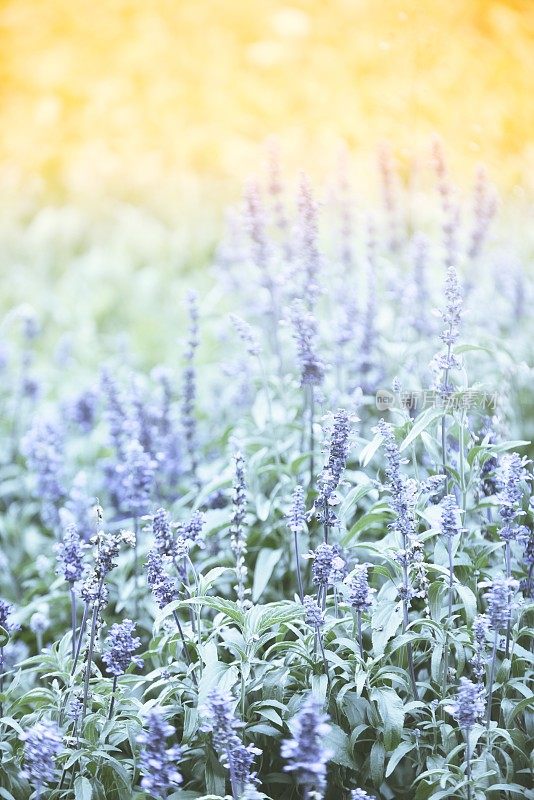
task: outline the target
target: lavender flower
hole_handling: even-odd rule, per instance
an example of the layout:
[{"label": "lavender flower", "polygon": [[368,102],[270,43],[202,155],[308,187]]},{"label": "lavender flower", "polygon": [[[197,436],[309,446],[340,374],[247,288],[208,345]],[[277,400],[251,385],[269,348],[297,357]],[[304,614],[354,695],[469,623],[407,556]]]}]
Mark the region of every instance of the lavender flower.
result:
[{"label": "lavender flower", "polygon": [[317,354],[316,344],[317,330],[317,322],[301,300],[295,300],[290,307],[290,320],[292,328],[292,334],[297,344],[297,360],[300,368],[301,378],[301,386],[316,386],[321,385],[324,379],[324,366]]},{"label": "lavender flower", "polygon": [[195,403],[196,395],[196,372],[194,362],[199,343],[198,319],[199,317],[197,293],[193,291],[189,291],[187,299],[189,322],[187,345],[185,356],[185,365],[183,373],[183,390],[181,408],[182,425],[186,446],[190,461],[192,475],[195,476],[197,467]]},{"label": "lavender flower", "polygon": [[165,798],[168,791],[175,787],[179,787],[183,779],[176,766],[182,755],[181,748],[177,745],[168,748],[166,740],[175,733],[173,727],[165,720],[162,709],[153,708],[148,713],[145,719],[145,725],[147,729],[142,731],[136,739],[140,746],[140,769],[143,774],[141,787],[145,793],[157,798]]},{"label": "lavender flower", "polygon": [[176,542],[174,534],[171,527],[170,517],[167,511],[160,507],[155,513],[152,519],[152,529],[155,541],[155,547],[160,554],[172,557],[175,553]]},{"label": "lavender flower", "polygon": [[327,461],[323,468],[318,480],[318,496],[314,506],[318,519],[325,527],[325,539],[327,538],[328,528],[336,524],[338,520],[333,508],[338,502],[337,492],[348,458],[351,427],[347,412],[343,409],[339,409],[334,415],[328,448],[328,456]]},{"label": "lavender flower", "polygon": [[229,693],[215,688],[209,693],[204,711],[205,722],[202,729],[212,733],[213,746],[221,758],[224,765],[229,769],[233,796],[240,797],[249,785],[254,786],[256,782],[256,773],[252,770],[254,759],[262,751],[250,744],[245,747],[242,743],[236,732],[243,724],[236,719],[233,709],[235,702],[233,696]]},{"label": "lavender flower", "polygon": [[75,474],[69,494],[64,506],[60,511],[62,524],[66,527],[70,524],[76,525],[81,538],[85,541],[89,539],[94,532],[94,525],[92,519],[92,511],[95,504],[95,500],[94,496],[90,495],[87,490],[87,475],[83,470]]},{"label": "lavender flower", "polygon": [[305,622],[317,630],[323,627],[325,622],[324,617],[324,613],[319,606],[315,598],[310,596],[305,596],[303,599],[303,604],[305,612]]},{"label": "lavender flower", "polygon": [[70,523],[66,530],[62,541],[56,545],[58,568],[58,574],[62,574],[66,582],[72,586],[82,578],[84,571],[84,551],[86,547],[80,539],[76,525]]},{"label": "lavender flower", "polygon": [[332,545],[322,542],[313,553],[312,575],[314,584],[325,589],[329,586],[332,586],[341,581],[345,575],[345,562],[340,555],[340,549],[338,545]]},{"label": "lavender flower", "polygon": [[449,372],[453,369],[460,369],[461,361],[452,351],[452,347],[458,339],[461,319],[462,301],[462,294],[456,270],[451,266],[447,271],[445,286],[445,294],[446,302],[445,309],[441,312],[444,325],[440,337],[447,349],[444,353],[438,353],[431,362],[430,367],[435,376],[434,387],[444,399],[448,398],[453,391],[453,387],[449,381]]},{"label": "lavender flower", "polygon": [[176,581],[168,576],[164,569],[164,558],[157,550],[151,549],[148,554],[145,566],[147,574],[147,581],[152,591],[155,601],[160,609],[174,600],[178,599],[178,591],[176,585]]},{"label": "lavender flower", "polygon": [[41,634],[49,628],[50,624],[50,620],[48,615],[44,612],[40,611],[36,611],[30,618],[29,625],[31,631],[37,634]]},{"label": "lavender flower", "polygon": [[134,439],[126,444],[124,450],[124,462],[118,468],[122,477],[121,495],[120,499],[122,509],[133,517],[138,518],[148,512],[151,494],[153,488],[155,464],[148,453],[144,450],[140,442]]},{"label": "lavender flower", "polygon": [[473,669],[473,673],[478,682],[481,682],[485,674],[485,665],[487,660],[485,655],[487,636],[489,629],[489,621],[486,615],[480,614],[475,617],[473,623],[474,655],[470,662]]},{"label": "lavender flower", "polygon": [[440,534],[447,539],[451,539],[455,536],[460,534],[462,530],[459,517],[460,511],[457,505],[454,495],[446,495],[442,500],[440,504],[440,516],[438,524]]},{"label": "lavender flower", "polygon": [[474,194],[474,220],[468,254],[471,259],[475,259],[480,253],[491,222],[497,211],[497,194],[494,188],[489,185],[486,171],[483,165],[479,165],[477,170]]},{"label": "lavender flower", "polygon": [[36,796],[40,797],[43,787],[54,780],[56,776],[55,758],[62,751],[62,738],[57,724],[49,720],[42,720],[19,736],[24,743],[24,765],[22,775],[36,788]]},{"label": "lavender flower", "polygon": [[517,589],[519,585],[517,581],[510,579],[499,579],[492,582],[486,595],[487,603],[487,614],[491,626],[496,632],[506,627],[511,619],[513,605],[512,598],[512,593]]},{"label": "lavender flower", "polygon": [[22,448],[30,469],[35,474],[37,481],[37,493],[43,504],[43,519],[46,524],[52,527],[59,522],[57,506],[64,494],[62,478],[64,460],[63,451],[63,442],[59,427],[55,421],[47,419],[37,419],[32,428],[23,439]]},{"label": "lavender flower", "polygon": [[375,796],[372,796],[363,790],[358,788],[359,789],[352,790],[351,795],[351,800],[376,800]]},{"label": "lavender flower", "polygon": [[119,458],[123,457],[123,446],[124,440],[125,424],[127,417],[127,412],[124,400],[121,395],[115,380],[108,369],[103,369],[101,373],[101,389],[106,402],[105,413],[107,420],[112,443]]},{"label": "lavender flower", "polygon": [[484,716],[485,710],[485,703],[483,697],[483,691],[481,686],[470,681],[463,676],[460,680],[460,684],[457,695],[453,704],[445,707],[447,711],[453,715],[460,727],[468,732],[473,726],[478,721]]},{"label": "lavender flower", "polygon": [[377,591],[369,587],[368,578],[368,564],[360,564],[355,566],[349,575],[345,578],[344,582],[347,586],[349,590],[349,602],[352,608],[359,612],[367,611],[371,607],[373,600],[372,595]]},{"label": "lavender flower", "polygon": [[124,674],[132,662],[138,667],[142,667],[144,662],[139,656],[135,656],[134,653],[141,645],[141,638],[132,636],[135,625],[130,619],[124,619],[122,623],[117,623],[113,624],[108,635],[105,640],[105,645],[108,649],[101,658],[107,667],[107,671],[114,676],[119,676]]},{"label": "lavender flower", "polygon": [[230,318],[239,337],[245,346],[248,353],[251,357],[257,357],[261,354],[261,349],[258,338],[253,328],[244,320],[240,317],[231,313]]},{"label": "lavender flower", "polygon": [[427,237],[421,233],[416,233],[413,238],[411,247],[413,268],[411,285],[409,293],[410,307],[409,311],[411,325],[418,334],[428,334],[432,330],[428,312],[430,304],[430,298],[427,283],[427,273],[429,242]]},{"label": "lavender flower", "polygon": [[247,544],[244,529],[244,524],[246,513],[246,487],[244,463],[242,455],[238,452],[234,457],[235,472],[233,484],[232,511],[230,531],[231,535],[231,547],[236,560],[237,580],[237,589],[238,601],[242,606],[245,602],[246,590],[245,585],[247,574],[245,558],[247,550]]},{"label": "lavender flower", "polygon": [[383,438],[386,457],[386,473],[388,480],[387,487],[390,493],[390,505],[395,515],[395,519],[391,527],[400,533],[404,542],[413,535],[415,526],[414,507],[414,490],[400,470],[402,462],[398,446],[395,439],[393,426],[381,419],[376,428]]},{"label": "lavender flower", "polygon": [[293,732],[293,737],[282,742],[281,755],[287,762],[284,767],[284,771],[296,773],[299,784],[306,789],[316,792],[316,798],[323,798],[326,787],[326,767],[333,753],[324,746],[331,729],[327,722],[328,718],[322,711],[322,703],[310,694],[304,702],[294,721]]},{"label": "lavender flower", "polygon": [[298,207],[299,261],[302,272],[302,296],[305,297],[308,310],[312,311],[319,293],[319,274],[321,258],[318,247],[318,208],[312,194],[310,183],[306,175],[302,173],[299,184],[297,203]]},{"label": "lavender flower", "polygon": [[301,486],[297,485],[293,491],[291,507],[287,516],[287,524],[291,532],[299,534],[304,531],[306,524],[305,516],[304,493]]},{"label": "lavender flower", "polygon": [[17,627],[10,618],[14,612],[15,608],[12,604],[0,598],[0,626],[9,632],[15,629]]},{"label": "lavender flower", "polygon": [[397,207],[395,193],[395,172],[392,154],[386,145],[381,145],[379,152],[379,164],[382,181],[382,192],[384,205],[389,229],[388,234],[388,249],[393,253],[397,251],[400,245],[399,238],[397,212]]},{"label": "lavender flower", "polygon": [[96,418],[96,410],[98,399],[98,395],[93,389],[88,389],[77,396],[70,404],[67,410],[68,415],[70,420],[77,425],[85,433],[89,432],[94,426]]},{"label": "lavender flower", "polygon": [[527,479],[527,474],[524,466],[525,462],[516,452],[502,456],[497,478],[499,486],[498,498],[500,515],[503,521],[503,526],[500,531],[501,538],[507,542],[521,540],[525,541],[528,536],[528,529],[524,526],[516,524],[516,518],[523,515],[521,508],[522,490],[521,483]]}]

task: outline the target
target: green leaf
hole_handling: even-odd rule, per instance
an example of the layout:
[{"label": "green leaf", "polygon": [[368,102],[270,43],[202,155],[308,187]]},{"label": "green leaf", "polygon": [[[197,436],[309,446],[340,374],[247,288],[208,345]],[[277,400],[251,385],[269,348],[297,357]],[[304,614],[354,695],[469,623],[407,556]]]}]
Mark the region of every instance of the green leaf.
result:
[{"label": "green leaf", "polygon": [[362,450],[359,457],[360,463],[365,468],[370,462],[382,444],[384,440],[382,434],[378,433],[374,437],[372,441],[367,444]]},{"label": "green leaf", "polygon": [[253,602],[257,602],[264,591],[271,578],[274,569],[278,562],[283,551],[282,549],[278,549],[262,548],[259,552],[256,560],[253,583],[252,596]]},{"label": "green leaf", "polygon": [[370,756],[370,772],[373,783],[376,787],[380,786],[383,780],[384,776],[385,752],[384,745],[379,741],[375,741],[371,749]]},{"label": "green leaf", "polygon": [[372,638],[373,648],[375,655],[382,655],[387,643],[396,633],[402,622],[403,615],[402,608],[398,602],[394,601],[385,602],[378,605],[372,616]]},{"label": "green leaf", "polygon": [[389,760],[385,773],[386,778],[390,776],[393,772],[400,761],[406,754],[415,748],[415,744],[407,742],[401,742],[396,748],[393,752]]},{"label": "green leaf", "polygon": [[409,433],[399,447],[399,451],[401,452],[407,448],[431,423],[441,417],[446,413],[444,408],[439,407],[431,407],[427,409],[417,417]]},{"label": "green leaf", "polygon": [[380,716],[384,725],[384,744],[387,751],[394,749],[401,742],[405,715],[403,701],[393,689],[386,687],[377,687],[372,690],[371,695],[371,699],[377,703]]},{"label": "green leaf", "polygon": [[0,647],[4,647],[9,641],[9,634],[7,630],[2,626],[0,626]]},{"label": "green leaf", "polygon": [[475,594],[467,586],[457,583],[452,586],[458,594],[466,611],[467,622],[471,622],[477,614],[477,600]]},{"label": "green leaf", "polygon": [[349,735],[338,726],[332,723],[331,729],[328,735],[328,746],[333,753],[331,760],[335,763],[350,769],[356,769],[357,766],[350,752],[350,742]]},{"label": "green leaf", "polygon": [[82,776],[78,776],[75,780],[74,784],[74,788],[75,800],[91,800],[93,791],[92,786],[90,782],[87,778]]}]

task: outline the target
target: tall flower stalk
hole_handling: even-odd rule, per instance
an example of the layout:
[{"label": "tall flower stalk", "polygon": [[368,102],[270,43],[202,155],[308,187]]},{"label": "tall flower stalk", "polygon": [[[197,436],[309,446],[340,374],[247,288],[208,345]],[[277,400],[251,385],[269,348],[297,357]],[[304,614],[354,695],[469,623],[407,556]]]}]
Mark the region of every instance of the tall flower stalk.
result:
[{"label": "tall flower stalk", "polygon": [[296,571],[299,597],[302,604],[304,597],[304,591],[300,563],[299,534],[303,533],[306,527],[305,514],[304,494],[301,486],[297,485],[294,490],[292,498],[292,504],[289,512],[287,516],[287,524],[294,537],[294,544],[295,566]]},{"label": "tall flower stalk", "polygon": [[322,711],[322,703],[312,695],[308,695],[294,721],[292,738],[282,741],[281,754],[285,761],[284,772],[295,773],[299,786],[303,789],[302,800],[323,800],[326,789],[326,778],[327,764],[333,754],[326,745],[331,729],[327,715]]},{"label": "tall flower stalk", "polygon": [[183,380],[181,412],[182,427],[188,454],[191,474],[194,482],[198,483],[197,472],[198,467],[197,446],[197,427],[195,413],[195,405],[197,389],[196,382],[195,356],[199,345],[199,329],[198,322],[199,314],[197,293],[190,290],[187,299],[189,326],[185,354],[185,364],[183,372]]},{"label": "tall flower stalk", "polygon": [[102,659],[106,666],[107,670],[113,677],[113,681],[108,719],[112,719],[115,701],[115,694],[119,677],[125,673],[132,663],[141,668],[144,662],[139,656],[134,655],[135,651],[141,646],[141,638],[132,636],[135,626],[130,619],[124,619],[122,623],[113,624],[104,643],[105,651]]},{"label": "tall flower stalk", "polygon": [[[416,486],[405,478],[401,471],[401,459],[399,450],[392,425],[381,419],[376,429],[382,436],[386,457],[386,465],[387,487],[390,493],[389,503],[394,515],[394,519],[390,526],[395,533],[400,534],[402,545],[401,550],[397,552],[396,559],[402,570],[402,585],[400,589],[400,594],[403,611],[403,633],[407,629],[409,622],[409,607],[415,592],[409,578],[409,567],[419,558],[419,544],[416,539],[415,532],[415,510],[414,512]],[[418,698],[412,647],[411,642],[407,642],[406,648],[410,678],[414,700]]]},{"label": "tall flower stalk", "polygon": [[247,571],[245,556],[247,551],[245,528],[246,506],[247,502],[246,491],[245,466],[243,456],[238,451],[234,457],[234,472],[231,521],[230,531],[231,537],[231,546],[236,562],[237,585],[236,587],[238,603],[244,609],[248,592],[246,587]]},{"label": "tall flower stalk", "polygon": [[223,764],[229,771],[233,800],[239,800],[248,789],[255,786],[257,782],[256,773],[253,768],[255,757],[261,754],[260,750],[251,744],[244,745],[236,731],[244,725],[237,719],[233,710],[235,703],[233,696],[228,692],[215,688],[209,693],[203,713],[204,719],[203,730],[211,732],[213,745]]},{"label": "tall flower stalk", "polygon": [[315,468],[314,464],[315,446],[314,430],[315,418],[315,387],[322,385],[324,378],[324,365],[318,356],[316,347],[317,329],[317,323],[313,315],[301,300],[295,300],[290,309],[290,320],[292,328],[292,333],[297,345],[297,359],[300,370],[300,385],[305,390],[304,418],[307,410],[308,424],[308,444],[310,455],[309,482],[309,490],[311,491],[315,477]]},{"label": "tall flower stalk", "polygon": [[[498,496],[499,504],[499,513],[503,523],[499,534],[505,545],[504,551],[505,561],[505,576],[508,581],[512,576],[511,551],[511,542],[528,542],[529,530],[524,526],[519,524],[519,519],[524,513],[521,508],[521,501],[523,492],[522,485],[527,478],[525,463],[516,452],[503,456],[498,470],[497,477],[499,488]],[[506,628],[506,637],[505,656],[508,657],[511,637],[511,620],[509,619]]]},{"label": "tall flower stalk", "polygon": [[334,415],[329,439],[327,459],[318,480],[318,495],[314,505],[314,509],[319,521],[323,525],[324,537],[324,542],[328,544],[330,528],[338,522],[334,509],[339,501],[337,493],[347,462],[349,452],[351,427],[348,413],[343,409],[339,409]]},{"label": "tall flower stalk", "polygon": [[84,552],[87,546],[81,540],[76,525],[71,524],[67,527],[62,541],[56,546],[58,566],[58,573],[63,575],[64,579],[68,583],[71,602],[71,627],[72,631],[71,652],[73,663],[75,658],[77,642],[76,636],[77,622],[77,607],[75,586],[82,578],[85,569],[84,560]]},{"label": "tall flower stalk", "polygon": [[452,623],[454,572],[453,549],[453,539],[461,533],[460,520],[460,511],[456,503],[456,498],[452,495],[446,495],[440,503],[441,511],[438,525],[440,533],[445,540],[448,557],[448,603],[447,626],[444,650],[443,683],[443,692],[445,696],[447,688],[449,663],[449,629]]},{"label": "tall flower stalk", "polygon": [[371,607],[373,600],[373,594],[377,591],[369,587],[368,576],[368,572],[369,564],[358,564],[344,580],[345,585],[348,587],[348,601],[356,617],[360,654],[363,660],[364,656],[362,625],[362,613],[366,611]]},{"label": "tall flower stalk", "polygon": [[462,677],[460,681],[460,685],[455,699],[452,705],[446,706],[445,710],[452,714],[465,734],[466,750],[465,756],[467,783],[468,800],[471,800],[472,792],[471,754],[470,745],[470,733],[475,723],[481,719],[484,715],[485,706],[482,691],[482,687],[478,684],[472,683],[469,679]]},{"label": "tall flower stalk", "polygon": [[487,715],[486,726],[489,735],[492,707],[493,689],[496,667],[496,660],[500,631],[508,626],[511,619],[513,603],[513,593],[518,587],[518,582],[510,579],[498,579],[491,583],[486,595],[487,601],[487,616],[494,633],[493,645],[490,664],[490,671],[487,689]]},{"label": "tall flower stalk", "polygon": [[442,315],[444,326],[440,337],[446,348],[445,353],[438,353],[432,361],[430,366],[435,375],[434,387],[444,407],[444,411],[441,422],[442,467],[446,482],[445,490],[448,495],[450,491],[450,475],[448,467],[448,455],[446,409],[451,397],[454,387],[450,381],[450,371],[461,367],[461,360],[452,352],[452,348],[459,336],[462,305],[462,295],[456,269],[450,265],[447,271],[445,286],[445,295],[446,303]]}]

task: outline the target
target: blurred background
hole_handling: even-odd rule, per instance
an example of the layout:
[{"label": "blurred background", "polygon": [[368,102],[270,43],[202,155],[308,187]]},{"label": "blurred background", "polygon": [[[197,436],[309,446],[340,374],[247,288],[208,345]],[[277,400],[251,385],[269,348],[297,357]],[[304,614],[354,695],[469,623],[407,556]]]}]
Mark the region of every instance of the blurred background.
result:
[{"label": "blurred background", "polygon": [[108,194],[127,199],[145,199],[207,182],[213,199],[222,183],[237,185],[256,167],[262,141],[275,134],[282,143],[286,163],[320,172],[329,168],[337,143],[344,139],[364,171],[380,140],[388,141],[404,168],[426,144],[434,131],[441,135],[458,176],[471,174],[474,162],[482,159],[501,188],[532,187],[534,160],[533,142],[534,4],[529,0],[191,0],[76,0],[4,0],[1,5],[0,163],[4,186],[45,191],[55,196]]},{"label": "blurred background", "polygon": [[[524,211],[530,204],[534,178],[534,78],[534,3],[530,0],[124,0],[4,0],[0,5],[1,54],[0,59],[0,268],[2,276],[1,312],[29,303],[42,321],[44,351],[60,346],[64,336],[76,339],[83,364],[98,364],[101,353],[117,347],[117,335],[130,337],[134,349],[148,365],[176,347],[176,332],[185,329],[183,301],[188,285],[203,285],[203,315],[218,307],[220,299],[208,268],[217,250],[227,206],[239,200],[246,177],[256,173],[265,187],[267,142],[277,139],[289,211],[294,214],[296,182],[300,169],[310,173],[315,196],[327,206],[328,187],[346,170],[359,213],[380,207],[380,178],[376,155],[381,142],[388,143],[401,182],[410,195],[414,174],[426,175],[426,190],[435,200],[435,225],[439,235],[439,200],[430,159],[430,138],[437,133],[442,140],[452,180],[459,188],[467,215],[471,213],[475,169],[482,160],[504,199],[499,216],[522,261],[529,262],[530,244],[525,245]],[[422,192],[412,204],[424,218],[431,206]],[[348,149],[341,169],[339,157],[342,145]]]}]

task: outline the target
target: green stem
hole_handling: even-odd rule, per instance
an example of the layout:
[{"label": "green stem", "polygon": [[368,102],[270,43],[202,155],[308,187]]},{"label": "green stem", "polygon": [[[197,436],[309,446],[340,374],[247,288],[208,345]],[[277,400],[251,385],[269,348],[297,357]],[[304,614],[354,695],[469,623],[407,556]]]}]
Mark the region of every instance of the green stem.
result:
[{"label": "green stem", "polygon": [[[180,636],[182,641],[184,658],[188,668],[191,666],[191,659],[187,647],[186,641],[180,621],[178,616],[177,611],[173,611],[173,616]],[[191,677],[193,682],[196,687],[198,687],[197,679],[194,671],[191,671]]]},{"label": "green stem", "polygon": [[298,590],[301,603],[302,605],[304,597],[304,592],[302,578],[300,568],[300,563],[298,543],[298,536],[297,531],[294,531],[294,545],[295,555],[296,569],[298,585]]},{"label": "green stem", "polygon": [[111,700],[108,715],[108,721],[112,719],[113,712],[115,703],[115,694],[117,686],[118,676],[114,675],[113,679],[111,696]]},{"label": "green stem", "polygon": [[496,658],[498,639],[499,634],[497,629],[495,630],[493,647],[491,659],[490,671],[487,694],[488,695],[487,704],[487,713],[486,728],[489,736],[491,718],[493,687],[496,665]]},{"label": "green stem", "polygon": [[72,632],[71,651],[73,663],[74,663],[76,652],[76,596],[72,585],[72,583],[70,587],[71,607],[71,624]]},{"label": "green stem", "polygon": [[472,778],[471,761],[470,742],[469,738],[470,730],[466,729],[465,733],[466,741],[466,765],[467,787],[467,792],[468,800],[471,800],[471,786]]}]

